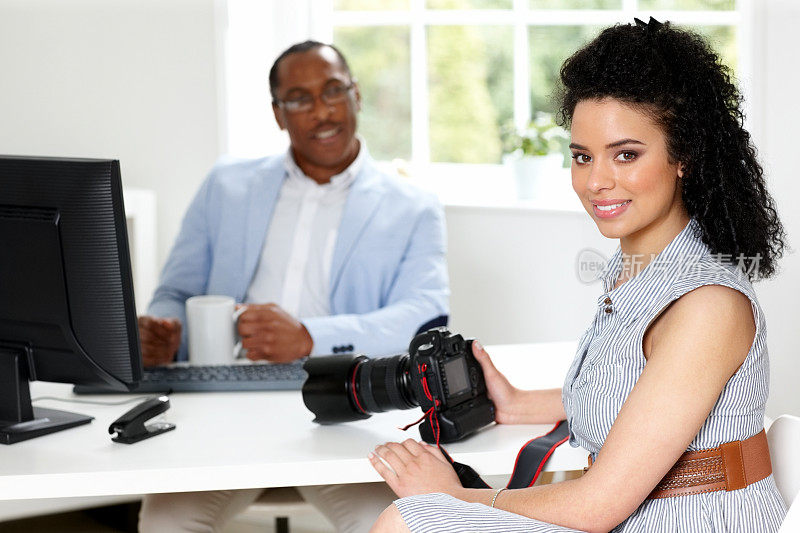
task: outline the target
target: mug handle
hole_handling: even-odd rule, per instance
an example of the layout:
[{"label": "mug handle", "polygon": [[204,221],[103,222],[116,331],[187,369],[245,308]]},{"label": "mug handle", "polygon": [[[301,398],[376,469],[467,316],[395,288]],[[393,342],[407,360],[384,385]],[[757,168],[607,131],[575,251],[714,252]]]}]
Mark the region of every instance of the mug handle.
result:
[{"label": "mug handle", "polygon": [[232,321],[234,329],[234,334],[238,341],[234,344],[233,351],[233,356],[234,360],[238,359],[243,357],[242,341],[238,334],[238,329],[237,327],[239,318],[247,309],[247,305],[242,305],[241,307],[235,310],[232,316]]}]

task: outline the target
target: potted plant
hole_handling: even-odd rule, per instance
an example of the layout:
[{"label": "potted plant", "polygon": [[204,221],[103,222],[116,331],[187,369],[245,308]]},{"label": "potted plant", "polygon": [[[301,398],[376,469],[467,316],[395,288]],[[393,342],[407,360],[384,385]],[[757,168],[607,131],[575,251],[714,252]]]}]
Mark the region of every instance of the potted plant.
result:
[{"label": "potted plant", "polygon": [[564,164],[564,150],[570,136],[563,128],[557,125],[551,114],[539,112],[524,131],[517,130],[513,124],[507,124],[501,130],[503,145],[504,161],[511,165],[517,189],[518,199],[529,199],[542,196],[548,189],[548,180],[555,180]]}]

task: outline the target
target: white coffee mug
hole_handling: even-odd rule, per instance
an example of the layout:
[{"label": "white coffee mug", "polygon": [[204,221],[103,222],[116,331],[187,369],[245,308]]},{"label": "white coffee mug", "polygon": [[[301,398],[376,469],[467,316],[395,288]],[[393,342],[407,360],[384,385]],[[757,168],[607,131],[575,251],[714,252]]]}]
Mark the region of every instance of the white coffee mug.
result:
[{"label": "white coffee mug", "polygon": [[189,298],[186,302],[186,310],[188,333],[188,343],[189,359],[192,364],[204,365],[219,364],[229,364],[239,357],[241,352],[241,343],[237,330],[237,322],[240,315],[247,309],[243,305],[237,311],[234,298],[226,296],[201,295]]}]

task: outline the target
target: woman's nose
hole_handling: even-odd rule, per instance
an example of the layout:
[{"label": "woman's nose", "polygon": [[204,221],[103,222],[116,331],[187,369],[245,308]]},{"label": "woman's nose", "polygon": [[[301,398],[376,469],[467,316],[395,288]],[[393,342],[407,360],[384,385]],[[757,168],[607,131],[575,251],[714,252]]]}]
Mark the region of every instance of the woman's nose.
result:
[{"label": "woman's nose", "polygon": [[614,187],[615,181],[612,169],[607,165],[600,163],[595,163],[591,166],[586,186],[589,190],[596,193],[606,189],[611,189]]}]

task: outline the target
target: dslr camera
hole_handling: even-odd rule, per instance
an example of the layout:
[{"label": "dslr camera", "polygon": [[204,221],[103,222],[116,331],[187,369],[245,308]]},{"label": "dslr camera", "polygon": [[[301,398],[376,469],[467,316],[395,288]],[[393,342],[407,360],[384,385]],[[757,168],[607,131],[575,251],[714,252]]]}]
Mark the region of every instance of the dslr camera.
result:
[{"label": "dslr camera", "polygon": [[371,359],[361,355],[350,354],[307,359],[303,367],[309,375],[301,390],[305,406],[316,415],[315,422],[323,425],[369,418],[374,413],[398,409],[409,409],[419,406],[425,414],[419,429],[422,439],[430,443],[447,443],[457,441],[494,421],[495,409],[488,397],[482,369],[472,353],[472,341],[441,327],[418,334],[411,342],[407,354]]}]

